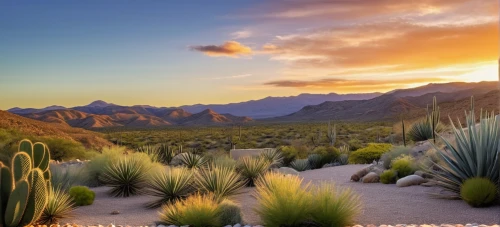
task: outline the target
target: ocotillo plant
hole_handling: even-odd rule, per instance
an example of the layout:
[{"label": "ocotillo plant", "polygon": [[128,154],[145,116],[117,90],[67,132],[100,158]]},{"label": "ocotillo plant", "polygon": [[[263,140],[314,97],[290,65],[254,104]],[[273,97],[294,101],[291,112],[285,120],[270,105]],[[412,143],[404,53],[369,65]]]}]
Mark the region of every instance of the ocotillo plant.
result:
[{"label": "ocotillo plant", "polygon": [[14,156],[9,169],[4,163],[0,162],[0,225],[7,227],[25,226],[33,223],[39,218],[47,203],[48,199],[48,188],[50,188],[50,172],[49,167],[50,153],[47,147],[42,143],[37,143],[33,144],[28,140],[20,141],[19,150]]},{"label": "ocotillo plant", "polygon": [[335,145],[337,135],[336,130],[336,126],[334,123],[332,128],[331,123],[329,120],[328,125],[327,138],[328,138],[330,145],[330,146],[334,146],[334,143]]}]

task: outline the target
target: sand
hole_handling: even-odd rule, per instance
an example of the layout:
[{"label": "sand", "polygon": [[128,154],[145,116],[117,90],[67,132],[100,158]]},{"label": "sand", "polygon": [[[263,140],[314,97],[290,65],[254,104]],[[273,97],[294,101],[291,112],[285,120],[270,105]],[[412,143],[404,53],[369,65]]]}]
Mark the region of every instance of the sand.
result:
[{"label": "sand", "polygon": [[[378,225],[385,224],[393,225],[398,224],[457,224],[474,223],[491,225],[500,223],[500,205],[487,208],[473,208],[460,200],[447,200],[431,198],[428,193],[436,189],[418,186],[399,188],[394,185],[386,185],[378,183],[370,184],[349,181],[351,175],[366,165],[348,165],[301,172],[305,182],[310,182],[314,184],[324,181],[333,182],[342,187],[350,187],[360,194],[364,207],[356,223],[363,225],[372,224]],[[127,225],[136,226],[153,225],[158,219],[158,209],[147,209],[143,205],[152,198],[144,195],[125,198],[117,198],[109,197],[106,193],[107,187],[92,188],[96,193],[96,199],[93,205],[76,208],[73,218],[65,219],[60,223],[76,223],[80,225],[94,225],[98,224],[107,225],[111,223],[118,225]],[[253,210],[256,204],[256,200],[253,196],[253,188],[245,188],[242,193],[234,198],[242,207],[245,222],[253,225],[260,224],[259,218]],[[109,214],[115,210],[120,211],[118,215]]]}]

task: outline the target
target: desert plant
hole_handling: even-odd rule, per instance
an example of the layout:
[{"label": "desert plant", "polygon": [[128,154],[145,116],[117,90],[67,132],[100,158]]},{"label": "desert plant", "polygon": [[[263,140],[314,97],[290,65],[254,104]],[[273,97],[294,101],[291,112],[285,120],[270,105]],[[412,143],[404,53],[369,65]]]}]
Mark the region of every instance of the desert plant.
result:
[{"label": "desert plant", "polygon": [[212,159],[211,164],[218,167],[227,167],[235,169],[236,168],[238,164],[237,161],[231,158],[227,155],[221,155],[223,156],[218,156]]},{"label": "desert plant", "polygon": [[322,164],[322,159],[321,155],[317,154],[310,154],[307,159],[309,164],[309,167],[312,169],[316,169],[321,168],[323,163]]},{"label": "desert plant", "polygon": [[305,171],[309,169],[310,169],[309,160],[307,159],[298,159],[294,161],[293,161],[290,166],[294,169],[300,172],[301,171]]},{"label": "desert plant", "polygon": [[74,202],[76,206],[84,206],[93,204],[95,197],[95,192],[84,186],[74,186],[70,188],[69,193],[70,196]]},{"label": "desert plant", "polygon": [[246,181],[248,186],[254,186],[254,183],[257,178],[261,176],[270,168],[271,164],[268,159],[267,159],[263,157],[255,157],[245,156],[239,160],[238,170],[242,176]]},{"label": "desert plant", "polygon": [[260,155],[265,159],[270,163],[271,163],[270,168],[277,168],[282,166],[284,158],[283,155],[279,149],[272,149],[268,148],[264,150],[264,152]]},{"label": "desert plant", "polygon": [[178,200],[182,200],[191,194],[196,190],[193,186],[193,182],[194,180],[192,171],[186,168],[169,168],[156,173],[152,175],[152,177],[148,180],[146,189],[145,193],[155,197],[159,198],[145,205],[150,208],[156,208],[169,203],[175,202]]},{"label": "desert plant", "polygon": [[315,162],[318,164],[314,164],[315,166],[313,167],[311,164],[311,168],[321,168],[324,164],[327,164],[333,162],[339,157],[340,153],[340,151],[336,148],[332,146],[329,146],[325,147],[322,146],[315,148],[312,153],[315,154],[320,155],[321,158],[318,163],[318,161]]},{"label": "desert plant", "polygon": [[220,224],[223,226],[229,225],[242,224],[243,223],[242,218],[241,209],[239,205],[230,200],[224,200],[219,204],[220,214],[219,221],[220,219]]},{"label": "desert plant", "polygon": [[416,171],[413,165],[414,161],[415,160],[411,157],[407,155],[403,155],[391,161],[391,169],[397,172],[399,178],[402,178],[412,174]]},{"label": "desert plant", "polygon": [[[178,150],[173,147],[172,147],[167,144],[160,144],[159,146],[158,144],[159,153],[159,157],[162,164],[168,165],[172,160],[179,152]],[[181,147],[180,149],[182,149]]]},{"label": "desert plant", "polygon": [[473,207],[484,207],[490,205],[495,201],[497,194],[497,187],[494,182],[493,182],[487,178],[474,177],[466,180],[461,187],[460,191],[460,195],[463,200]]},{"label": "desert plant", "polygon": [[62,165],[50,164],[51,179],[51,183],[52,187],[60,188],[66,191],[70,188],[75,185],[83,185],[87,182],[87,178],[84,172],[83,167],[79,166],[74,166],[72,165],[65,167],[60,166]]},{"label": "desert plant", "polygon": [[158,146],[149,145],[145,145],[137,148],[137,152],[143,153],[147,155],[153,163],[154,162],[162,162],[163,160],[161,159],[160,152],[160,147]]},{"label": "desert plant", "polygon": [[390,151],[383,154],[380,159],[383,163],[384,168],[386,169],[390,169],[392,160],[403,155],[409,155],[411,151],[411,148],[409,148],[401,146],[394,146]]},{"label": "desert plant", "polygon": [[433,136],[432,125],[426,120],[422,120],[424,121],[419,121],[412,124],[408,133],[409,138],[414,141],[418,142],[419,141],[423,141],[428,140],[433,138]]},{"label": "desert plant", "polygon": [[264,225],[268,227],[293,226],[299,226],[304,223],[308,219],[312,201],[311,194],[308,190],[311,184],[302,185],[302,180],[297,176],[284,176],[278,173],[269,172],[256,182],[256,190],[257,206],[255,210],[260,217]]},{"label": "desert plant", "polygon": [[11,227],[29,225],[38,219],[41,215],[48,201],[48,189],[50,186],[50,172],[49,167],[50,153],[47,147],[42,143],[37,143],[33,144],[28,140],[22,140],[19,144],[18,152],[13,157],[11,163],[10,168],[0,162],[0,226]]},{"label": "desert plant", "polygon": [[347,165],[348,163],[349,156],[346,154],[342,154],[338,157],[337,162],[341,165]]},{"label": "desert plant", "polygon": [[127,197],[139,194],[146,181],[149,168],[145,163],[138,159],[132,158],[122,158],[116,163],[111,163],[107,166],[105,168],[103,173],[100,177],[100,181],[102,181],[106,186],[111,187],[109,194],[116,197]]},{"label": "desert plant", "polygon": [[389,169],[390,170],[385,170],[380,176],[380,182],[384,184],[392,184],[396,183],[398,176],[397,172],[395,170]]},{"label": "desert plant", "polygon": [[199,155],[191,153],[181,153],[180,156],[182,165],[183,165],[190,169],[195,169],[203,167],[207,162],[207,160],[203,157]]},{"label": "desert plant", "polygon": [[48,196],[48,202],[42,213],[42,214],[38,220],[39,224],[55,224],[59,222],[59,220],[66,218],[71,217],[71,213],[74,209],[74,204],[72,199],[70,195],[64,190],[59,187],[55,188],[50,188]]},{"label": "desert plant", "polygon": [[217,200],[221,201],[226,198],[233,196],[239,193],[242,188],[246,185],[246,181],[242,180],[241,175],[232,168],[225,167],[221,167],[209,166],[211,167],[199,169],[196,174],[195,181],[198,188],[203,192],[207,193],[211,193]]},{"label": "desert plant", "polygon": [[347,226],[352,226],[354,223],[354,218],[359,214],[361,205],[359,196],[349,189],[340,189],[331,184],[323,183],[313,190],[312,205],[310,212],[313,221],[320,226],[330,227]]},{"label": "desert plant", "polygon": [[213,197],[213,195],[207,194],[205,195],[199,194],[190,196],[184,200],[179,200],[174,203],[167,204],[162,207],[160,213],[160,220],[159,224],[170,225],[200,227],[216,227],[221,226],[219,218],[220,214],[220,210],[218,202]]},{"label": "desert plant", "polygon": [[84,174],[88,177],[86,180],[86,186],[95,187],[103,185],[103,182],[100,182],[100,175],[102,175],[104,168],[112,163],[118,162],[118,161],[123,155],[126,151],[124,147],[113,147],[109,148],[104,148],[102,152],[85,165],[84,170]]},{"label": "desert plant", "polygon": [[332,128],[331,123],[329,120],[328,123],[327,137],[329,141],[330,146],[334,146],[337,138],[336,126],[334,123]]},{"label": "desert plant", "polygon": [[359,149],[353,152],[349,155],[349,163],[354,164],[367,164],[371,163],[380,159],[383,154],[387,152],[392,148],[392,144],[380,143],[369,143],[367,147]]}]

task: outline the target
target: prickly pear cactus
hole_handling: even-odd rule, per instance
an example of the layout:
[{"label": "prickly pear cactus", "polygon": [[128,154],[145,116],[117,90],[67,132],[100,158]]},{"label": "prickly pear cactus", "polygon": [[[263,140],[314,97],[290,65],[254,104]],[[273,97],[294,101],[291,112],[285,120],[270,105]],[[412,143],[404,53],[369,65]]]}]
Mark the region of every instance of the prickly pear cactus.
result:
[{"label": "prickly pear cactus", "polygon": [[19,145],[19,149],[12,159],[10,168],[0,161],[0,226],[7,227],[13,227],[29,225],[36,221],[40,216],[48,201],[48,188],[50,184],[50,172],[49,167],[50,153],[45,144],[41,143],[32,144],[30,140],[22,140]]}]

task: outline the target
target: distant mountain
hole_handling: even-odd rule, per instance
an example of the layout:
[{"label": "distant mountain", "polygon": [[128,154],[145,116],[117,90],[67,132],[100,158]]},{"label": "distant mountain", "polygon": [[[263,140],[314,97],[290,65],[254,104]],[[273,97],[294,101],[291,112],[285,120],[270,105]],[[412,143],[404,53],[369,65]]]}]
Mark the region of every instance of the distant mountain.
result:
[{"label": "distant mountain", "polygon": [[195,114],[194,114],[182,120],[182,124],[185,125],[201,125],[209,123],[210,124],[224,123],[239,122],[241,123],[246,122],[252,121],[252,119],[248,117],[239,117],[229,114],[219,114],[214,111],[210,109],[207,109],[199,113]]},{"label": "distant mountain", "polygon": [[39,109],[33,108],[27,108],[25,109],[16,107],[8,110],[8,112],[14,113],[17,114],[25,114],[42,112],[50,110],[53,110],[66,109],[66,107],[54,105],[51,106]]}]

